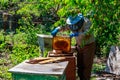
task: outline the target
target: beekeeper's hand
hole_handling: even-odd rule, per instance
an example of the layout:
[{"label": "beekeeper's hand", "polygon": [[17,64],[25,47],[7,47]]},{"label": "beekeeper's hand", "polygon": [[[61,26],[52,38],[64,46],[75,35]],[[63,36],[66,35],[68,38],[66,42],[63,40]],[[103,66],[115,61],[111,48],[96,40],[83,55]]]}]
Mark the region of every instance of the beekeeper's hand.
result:
[{"label": "beekeeper's hand", "polygon": [[54,29],[51,33],[52,36],[56,36],[56,35],[61,28],[62,27],[58,27]]}]

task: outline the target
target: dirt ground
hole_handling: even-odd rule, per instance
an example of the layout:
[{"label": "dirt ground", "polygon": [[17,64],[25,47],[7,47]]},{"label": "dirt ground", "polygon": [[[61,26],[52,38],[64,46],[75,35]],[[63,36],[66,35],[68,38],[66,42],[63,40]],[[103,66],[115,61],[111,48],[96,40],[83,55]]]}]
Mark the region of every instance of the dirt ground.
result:
[{"label": "dirt ground", "polygon": [[[96,72],[96,73],[91,75],[91,77],[95,77],[96,78],[90,80],[120,80],[120,75],[117,75],[103,71],[100,71]],[[96,58],[98,59],[94,60],[94,63],[100,64],[103,63],[101,64],[106,64],[107,60],[107,58]]]},{"label": "dirt ground", "polygon": [[[106,71],[98,71],[100,72],[92,73],[91,76],[91,80],[120,80],[120,75],[117,75],[105,72]],[[101,64],[101,63],[106,64],[107,59],[105,58],[95,58],[94,63]],[[76,74],[76,80],[80,80],[78,76],[77,77],[77,72]]]}]

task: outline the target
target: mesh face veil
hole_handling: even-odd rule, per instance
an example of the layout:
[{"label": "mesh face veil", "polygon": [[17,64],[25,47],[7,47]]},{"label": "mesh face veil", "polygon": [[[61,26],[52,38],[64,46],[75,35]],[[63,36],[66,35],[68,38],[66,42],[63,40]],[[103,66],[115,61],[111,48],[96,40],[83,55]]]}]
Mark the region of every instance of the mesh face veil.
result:
[{"label": "mesh face veil", "polygon": [[69,25],[70,30],[74,31],[78,30],[78,26],[74,25]]},{"label": "mesh face veil", "polygon": [[71,16],[67,18],[66,22],[69,26],[69,27],[72,31],[76,31],[80,29],[81,29],[82,25],[83,27],[84,20],[84,16],[80,13],[74,17]]},{"label": "mesh face veil", "polygon": [[83,18],[75,24],[71,25],[69,25],[69,27],[72,31],[76,31],[80,29],[81,29],[82,25],[83,27],[84,19]]}]

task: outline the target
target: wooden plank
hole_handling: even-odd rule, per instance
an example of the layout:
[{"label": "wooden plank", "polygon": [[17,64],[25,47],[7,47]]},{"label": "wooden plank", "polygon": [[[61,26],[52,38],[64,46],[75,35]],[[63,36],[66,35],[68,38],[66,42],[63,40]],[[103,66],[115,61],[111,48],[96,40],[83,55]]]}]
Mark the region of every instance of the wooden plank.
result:
[{"label": "wooden plank", "polygon": [[10,69],[9,72],[14,73],[24,73],[29,74],[27,73],[34,74],[40,74],[55,75],[62,75],[64,72],[68,64],[68,61],[61,62],[57,63],[45,64],[30,64],[25,62],[28,60],[25,61]]}]

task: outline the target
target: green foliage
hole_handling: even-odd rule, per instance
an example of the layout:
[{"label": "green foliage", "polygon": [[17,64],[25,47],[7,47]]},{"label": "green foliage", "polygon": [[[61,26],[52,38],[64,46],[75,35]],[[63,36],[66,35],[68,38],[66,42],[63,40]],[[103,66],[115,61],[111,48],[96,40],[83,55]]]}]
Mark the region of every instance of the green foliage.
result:
[{"label": "green foliage", "polygon": [[[40,33],[41,33],[42,28],[40,31],[40,28],[36,27],[35,29],[35,27],[31,27],[25,28],[26,27],[22,27],[18,29],[17,29],[15,34],[14,34],[11,32],[5,35],[4,36],[4,32],[2,30],[0,33],[1,37],[0,38],[1,43],[0,44],[0,52],[2,55],[3,59],[0,60],[0,66],[2,63],[3,67],[2,65],[0,68],[1,73],[0,71],[0,77],[7,80],[10,80],[11,76],[10,73],[7,72],[10,67],[4,65],[7,62],[8,66],[9,65],[13,64],[11,65],[13,66],[27,59],[34,58],[34,57],[38,57],[40,56],[39,47],[37,41],[37,35],[35,34]],[[4,56],[5,55],[10,56],[9,59]],[[9,47],[12,47],[11,51],[10,49],[9,51]],[[4,70],[1,71],[1,69],[2,69]],[[9,43],[10,45],[10,46],[8,45]],[[5,53],[4,55],[2,54]],[[6,60],[8,61],[4,61],[5,60]],[[0,56],[1,58],[1,54]],[[9,62],[10,60],[10,64]],[[3,73],[5,74],[2,74]]]},{"label": "green foliage", "polygon": [[7,5],[8,7],[8,1],[10,0],[0,0],[0,4],[2,7],[2,9],[6,9]]},{"label": "green foliage", "polygon": [[94,17],[92,18],[94,31],[96,37],[97,47],[98,48],[100,48],[100,52],[103,54],[107,54],[111,45],[117,45],[119,41],[118,38],[119,33],[120,35],[119,29],[120,21],[119,23],[119,18],[120,14],[119,13],[120,10],[118,8],[120,7],[118,7],[120,4],[119,2],[118,4],[118,0],[117,0],[106,2],[106,0],[105,1],[101,1],[93,2],[94,4],[93,3],[94,9]]},{"label": "green foliage", "polygon": [[21,26],[20,31],[25,31],[21,33],[24,33],[25,37],[24,36],[26,43],[31,44],[35,44],[33,45],[37,44],[35,45],[39,44],[37,42],[37,34],[42,33],[42,30],[41,32],[39,27],[35,27],[31,26],[32,27],[22,27]]},{"label": "green foliage", "polygon": [[[11,75],[12,74],[8,73],[9,67],[7,67],[3,65],[1,66],[0,67],[0,79],[2,80],[6,79],[4,80],[13,80],[11,79]],[[3,73],[4,73],[4,74],[3,75]]]},{"label": "green foliage", "polygon": [[[94,32],[95,38],[96,38],[97,50],[96,50],[97,55],[100,54],[104,55],[105,56],[109,53],[109,49],[111,45],[120,45],[120,5],[119,0],[109,0],[111,1],[103,0],[57,0],[11,0],[0,0],[0,8],[1,10],[5,10],[14,15],[19,15],[20,17],[18,21],[20,27],[14,35],[8,34],[4,35],[4,33],[2,32],[0,32],[0,52],[2,52],[4,51],[8,53],[13,53],[9,55],[11,56],[10,60],[15,63],[12,64],[15,64],[19,63],[22,61],[26,59],[33,58],[31,57],[39,56],[39,47],[37,44],[37,38],[36,34],[40,33],[43,34],[50,34],[51,30],[56,27],[59,26],[66,26],[66,18],[71,15],[73,16],[80,12],[86,17],[88,17],[92,22],[92,27],[90,31],[90,32]],[[10,50],[6,48],[6,44],[8,43],[13,44],[13,48],[12,51],[8,51]],[[93,66],[97,68],[93,69],[96,71],[104,68],[98,65],[95,65]],[[75,44],[75,40],[73,39],[72,41],[72,45],[74,45]],[[47,52],[44,53],[46,53],[45,57],[47,54]],[[66,33],[69,34],[69,32]]]},{"label": "green foliage", "polygon": [[[16,8],[11,11],[10,9],[10,12],[15,12],[13,13],[21,16],[18,23],[23,27],[23,26],[26,28],[35,26],[33,22],[37,20],[42,25],[44,25],[44,32],[41,32],[45,34],[48,33],[54,28],[61,25],[62,26],[66,26],[66,18],[71,15],[73,16],[80,12],[84,15],[84,16],[89,17],[93,24],[91,30],[94,34],[96,38],[97,48],[97,53],[99,53],[103,55],[106,55],[108,52],[111,45],[117,45],[119,44],[119,40],[118,40],[120,33],[120,29],[119,27],[120,23],[119,19],[120,13],[120,5],[119,0],[110,0],[109,2],[105,0],[104,1],[84,0],[39,0],[41,1],[36,0],[32,1],[33,0],[26,0],[22,1],[18,0],[13,0],[10,2],[7,0],[1,0],[1,4],[8,3],[7,6],[8,9],[11,4]],[[4,4],[3,7],[5,7]],[[34,32],[33,33],[34,35]]]},{"label": "green foliage", "polygon": [[6,45],[4,42],[0,44],[0,52],[3,51]]},{"label": "green foliage", "polygon": [[3,30],[0,30],[0,52],[5,51],[6,42],[5,44],[4,40],[5,39]]},{"label": "green foliage", "polygon": [[2,30],[0,30],[0,41],[4,41],[4,31]]},{"label": "green foliage", "polygon": [[12,61],[14,61],[13,65],[14,64],[17,64],[27,59],[28,59],[32,58],[37,57],[40,55],[39,51],[39,47],[34,45],[21,44],[23,45],[18,45],[14,46],[12,52],[11,57]]},{"label": "green foliage", "polygon": [[104,71],[106,67],[105,65],[101,64],[93,64],[93,67],[92,72],[95,73],[99,71]]},{"label": "green foliage", "polygon": [[[30,40],[27,36],[29,36],[24,32],[19,31],[21,30],[17,30],[17,33],[12,35],[11,37],[11,34],[9,34],[3,35],[4,34],[0,33],[0,35],[2,35],[7,39],[4,39],[6,40],[1,43],[3,44],[0,44],[0,54],[1,52],[0,56],[1,60],[0,58],[0,78],[7,80],[11,80],[11,76],[9,72],[8,74],[8,70],[19,63],[27,59],[34,58],[34,57],[38,57],[40,54],[39,50],[39,46],[35,44],[32,43],[34,42],[29,43],[30,42],[26,42]],[[6,45],[8,44],[6,43],[11,43],[13,46]],[[10,49],[9,51],[9,47],[12,47],[11,51]],[[11,39],[12,37],[12,41]],[[35,42],[37,41],[33,41]]]},{"label": "green foliage", "polygon": [[[58,11],[57,13],[60,17],[60,20],[64,17],[66,16],[66,17],[70,15],[74,15],[73,16],[78,13],[81,12],[87,17],[90,18],[93,24],[90,32],[94,32],[95,38],[96,38],[97,48],[96,52],[98,56],[98,53],[103,55],[105,56],[109,53],[109,49],[111,45],[118,45],[119,41],[118,37],[120,37],[120,36],[117,35],[120,35],[120,31],[119,27],[120,23],[119,19],[120,13],[119,14],[120,10],[119,8],[120,4],[118,1],[119,0],[116,0],[112,1],[114,0],[109,1],[109,2],[105,0],[106,1],[98,1],[90,0],[92,1],[86,0],[87,1],[83,0],[80,1],[76,0],[64,0],[61,7]],[[58,20],[57,23],[54,25],[60,25],[60,21],[58,24]],[[112,12],[111,10],[112,8]],[[63,23],[65,23],[64,21]],[[65,19],[64,20],[65,22]]]}]

